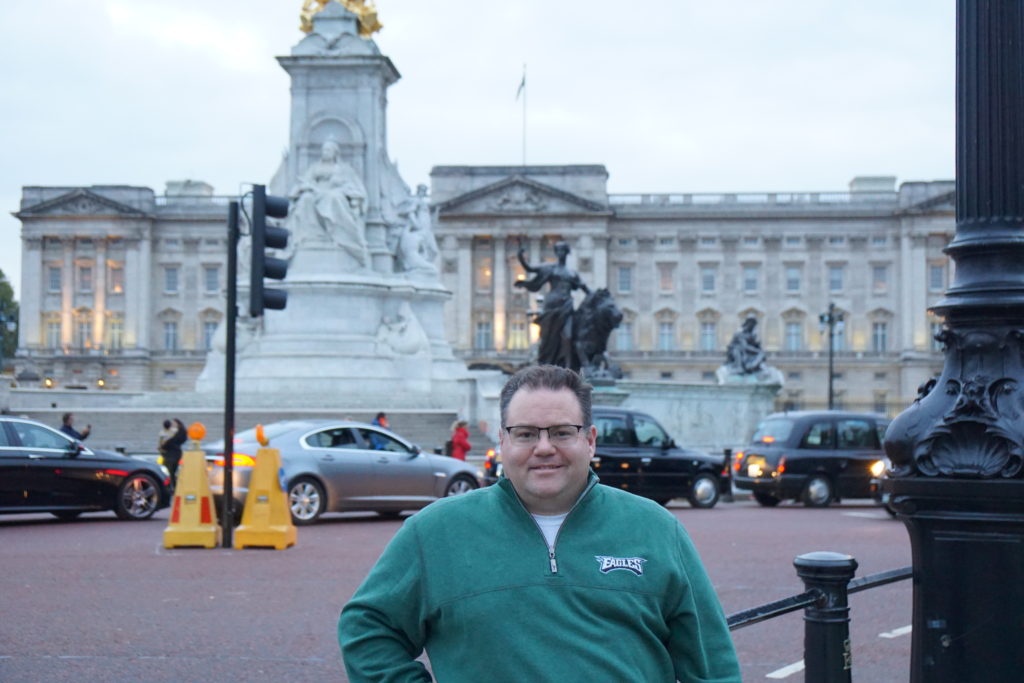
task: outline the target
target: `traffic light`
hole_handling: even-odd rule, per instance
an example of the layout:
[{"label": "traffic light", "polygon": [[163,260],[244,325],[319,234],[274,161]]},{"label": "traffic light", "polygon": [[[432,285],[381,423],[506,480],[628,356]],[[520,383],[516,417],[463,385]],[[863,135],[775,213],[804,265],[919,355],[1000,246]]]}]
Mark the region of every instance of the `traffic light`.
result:
[{"label": "traffic light", "polygon": [[250,317],[257,317],[263,314],[264,309],[283,310],[287,303],[287,291],[264,287],[264,278],[283,280],[287,273],[288,264],[285,260],[269,256],[264,252],[268,248],[282,249],[287,246],[290,232],[288,229],[266,225],[267,217],[282,218],[288,215],[289,203],[287,198],[266,194],[266,188],[262,185],[254,185],[252,207],[253,211],[252,224],[250,284]]}]

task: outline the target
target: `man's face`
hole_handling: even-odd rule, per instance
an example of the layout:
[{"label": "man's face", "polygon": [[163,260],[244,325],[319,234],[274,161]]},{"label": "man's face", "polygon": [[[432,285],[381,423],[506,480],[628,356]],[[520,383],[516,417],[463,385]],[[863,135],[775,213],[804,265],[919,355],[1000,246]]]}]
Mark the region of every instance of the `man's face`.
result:
[{"label": "man's face", "polygon": [[[539,440],[532,446],[515,445],[504,428],[500,433],[500,442],[504,471],[529,512],[536,514],[562,514],[570,509],[586,485],[590,461],[594,454],[597,429],[590,425],[567,443],[552,444],[547,431],[541,431]],[[544,427],[559,425],[577,425],[582,423],[582,412],[575,394],[569,389],[552,390],[523,388],[516,392],[509,403],[506,412],[506,425]]]}]

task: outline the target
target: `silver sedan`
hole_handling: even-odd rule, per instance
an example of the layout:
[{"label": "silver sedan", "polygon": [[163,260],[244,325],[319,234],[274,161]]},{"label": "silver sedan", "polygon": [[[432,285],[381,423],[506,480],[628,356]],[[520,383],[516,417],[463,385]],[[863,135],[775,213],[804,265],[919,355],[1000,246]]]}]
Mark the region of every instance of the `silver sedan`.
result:
[{"label": "silver sedan", "polygon": [[[419,509],[441,497],[461,494],[480,487],[481,482],[477,471],[463,461],[444,456],[426,453],[400,436],[375,425],[344,421],[310,420],[292,420],[265,425],[264,432],[272,447],[280,450],[282,463],[281,482],[287,494],[293,520],[296,525],[311,524],[324,512],[374,511],[383,516],[397,516],[401,511]],[[235,435],[232,483],[236,522],[240,517],[259,445],[253,428]],[[223,441],[204,446],[210,474],[211,487],[220,509],[224,480]]]}]

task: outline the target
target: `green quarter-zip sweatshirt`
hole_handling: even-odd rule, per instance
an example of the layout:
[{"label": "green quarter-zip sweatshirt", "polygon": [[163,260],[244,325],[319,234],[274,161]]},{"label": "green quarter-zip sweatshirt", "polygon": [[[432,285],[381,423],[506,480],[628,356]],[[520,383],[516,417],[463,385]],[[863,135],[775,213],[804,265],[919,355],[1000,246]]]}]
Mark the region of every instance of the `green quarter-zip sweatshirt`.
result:
[{"label": "green quarter-zip sweatshirt", "polygon": [[430,674],[416,658],[425,648],[435,677],[440,682],[602,682],[606,681],[739,683],[740,669],[720,604],[688,535],[671,513],[649,500],[598,484],[592,472],[586,489],[564,521],[552,550],[506,478],[488,488],[437,501],[407,520],[340,615],[339,639],[347,672],[353,683],[431,681]]}]

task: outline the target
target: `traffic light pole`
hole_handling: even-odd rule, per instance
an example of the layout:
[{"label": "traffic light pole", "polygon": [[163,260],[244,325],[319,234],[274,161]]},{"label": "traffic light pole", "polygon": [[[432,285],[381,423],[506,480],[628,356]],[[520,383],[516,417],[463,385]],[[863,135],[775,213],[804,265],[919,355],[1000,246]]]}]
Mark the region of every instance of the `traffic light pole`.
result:
[{"label": "traffic light pole", "polygon": [[239,202],[233,201],[229,203],[228,224],[227,291],[225,367],[224,461],[223,471],[224,477],[221,518],[222,528],[222,541],[225,548],[232,548],[233,517],[232,513],[233,491],[233,456],[235,405],[235,373],[237,298],[237,249],[240,235],[239,226]]}]

